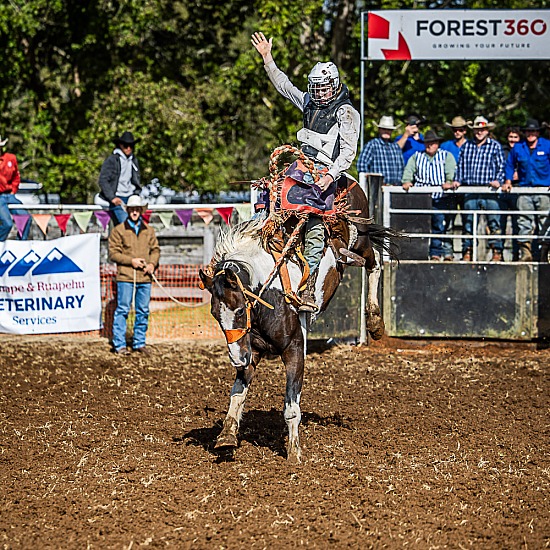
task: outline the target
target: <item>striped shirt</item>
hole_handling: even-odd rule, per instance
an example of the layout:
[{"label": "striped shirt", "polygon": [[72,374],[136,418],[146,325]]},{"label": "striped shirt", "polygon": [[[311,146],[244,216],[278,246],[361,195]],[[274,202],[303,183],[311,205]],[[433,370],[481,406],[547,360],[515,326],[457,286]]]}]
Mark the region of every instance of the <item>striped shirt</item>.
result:
[{"label": "striped shirt", "polygon": [[404,163],[402,151],[396,143],[384,140],[378,136],[367,143],[361,152],[357,162],[357,168],[358,172],[371,173],[379,173],[383,175],[385,184],[396,185],[400,185],[404,167]]},{"label": "striped shirt", "polygon": [[468,140],[461,148],[457,167],[456,180],[462,185],[476,185],[480,186],[489,185],[490,182],[497,181],[502,185],[504,182],[504,172],[505,160],[502,145],[489,137],[483,145],[478,146],[472,141]]},{"label": "striped shirt", "polygon": [[[445,182],[449,182],[453,180],[455,171],[456,163],[452,154],[439,148],[431,158],[426,152],[416,152],[409,160],[405,168],[402,180],[402,183],[411,182],[418,186],[442,186]],[[445,194],[442,192],[434,192],[431,197],[435,199],[440,198]]]}]

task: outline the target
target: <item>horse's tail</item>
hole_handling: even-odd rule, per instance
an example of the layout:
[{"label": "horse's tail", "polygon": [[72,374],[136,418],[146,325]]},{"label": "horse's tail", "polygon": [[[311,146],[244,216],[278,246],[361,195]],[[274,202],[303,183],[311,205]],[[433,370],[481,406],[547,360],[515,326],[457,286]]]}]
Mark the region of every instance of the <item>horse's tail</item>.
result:
[{"label": "horse's tail", "polygon": [[394,260],[399,261],[399,255],[401,248],[399,243],[404,239],[408,238],[407,235],[399,231],[377,224],[372,223],[362,226],[366,228],[373,247],[381,252],[384,251]]}]

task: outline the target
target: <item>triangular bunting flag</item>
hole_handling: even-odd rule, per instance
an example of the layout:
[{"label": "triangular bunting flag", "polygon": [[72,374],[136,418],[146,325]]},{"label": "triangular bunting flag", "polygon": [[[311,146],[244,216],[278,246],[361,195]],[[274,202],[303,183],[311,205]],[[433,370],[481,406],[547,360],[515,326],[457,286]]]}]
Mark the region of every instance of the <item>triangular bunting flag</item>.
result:
[{"label": "triangular bunting flag", "polygon": [[86,232],[87,227],[89,222],[92,215],[92,211],[83,211],[81,212],[77,212],[73,213],[73,216],[75,220],[82,232]]},{"label": "triangular bunting flag", "polygon": [[169,212],[159,211],[158,214],[160,219],[166,228],[170,228],[172,219],[173,213],[174,212]]},{"label": "triangular bunting flag", "polygon": [[71,214],[55,214],[54,217],[63,235],[65,234],[68,222],[71,217]]},{"label": "triangular bunting flag", "polygon": [[234,209],[233,207],[219,207],[221,208],[216,208],[217,211],[224,221],[229,225],[230,223],[231,216]]},{"label": "triangular bunting flag", "polygon": [[211,208],[196,208],[195,211],[204,222],[206,226],[207,225],[212,221],[213,217],[213,209]]},{"label": "triangular bunting flag", "polygon": [[178,217],[183,225],[187,227],[190,220],[192,216],[192,209],[186,209],[184,210],[176,210],[175,212]]},{"label": "triangular bunting flag", "polygon": [[12,216],[18,232],[19,236],[21,237],[24,230],[30,218],[30,214],[20,214],[22,215],[13,214]]},{"label": "triangular bunting flag", "polygon": [[94,214],[97,219],[100,223],[104,230],[106,229],[111,219],[110,213],[108,211],[102,210],[98,210],[100,211],[95,211]]},{"label": "triangular bunting flag", "polygon": [[47,227],[50,219],[52,218],[51,214],[33,214],[32,217],[44,234],[45,236],[47,232]]},{"label": "triangular bunting flag", "polygon": [[239,218],[240,221],[246,221],[250,219],[252,215],[251,211],[251,207],[249,203],[244,205],[240,205],[236,207],[236,208]]},{"label": "triangular bunting flag", "polygon": [[150,220],[152,214],[152,210],[148,210],[142,213],[142,217],[147,224],[151,221]]}]

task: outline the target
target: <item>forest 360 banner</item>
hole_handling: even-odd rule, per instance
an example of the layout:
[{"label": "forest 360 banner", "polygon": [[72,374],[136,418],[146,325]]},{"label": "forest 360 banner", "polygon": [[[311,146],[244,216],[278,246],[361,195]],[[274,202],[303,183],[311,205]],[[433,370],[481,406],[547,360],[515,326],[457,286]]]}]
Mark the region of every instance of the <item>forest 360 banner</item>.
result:
[{"label": "forest 360 banner", "polygon": [[101,326],[101,297],[99,267],[100,233],[95,233],[65,237],[48,241],[15,241],[11,240],[0,243],[0,332],[19,334],[76,332],[92,330],[98,330]]},{"label": "forest 360 banner", "polygon": [[478,60],[550,59],[550,10],[389,10],[368,12],[367,60],[433,60],[437,59]]}]

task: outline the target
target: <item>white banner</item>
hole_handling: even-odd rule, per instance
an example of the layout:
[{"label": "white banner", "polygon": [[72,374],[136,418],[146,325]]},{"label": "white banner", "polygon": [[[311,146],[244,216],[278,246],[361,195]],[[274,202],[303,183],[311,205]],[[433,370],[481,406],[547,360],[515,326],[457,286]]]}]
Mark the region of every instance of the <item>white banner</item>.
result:
[{"label": "white banner", "polygon": [[19,334],[40,334],[87,331],[101,329],[101,296],[99,267],[100,233],[93,233],[66,237],[48,241],[17,241],[11,240],[0,243],[0,332]]},{"label": "white banner", "polygon": [[451,10],[393,10],[368,12],[367,60],[479,60],[550,59],[550,43],[549,39],[550,17],[550,10]]}]

